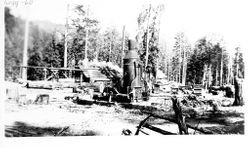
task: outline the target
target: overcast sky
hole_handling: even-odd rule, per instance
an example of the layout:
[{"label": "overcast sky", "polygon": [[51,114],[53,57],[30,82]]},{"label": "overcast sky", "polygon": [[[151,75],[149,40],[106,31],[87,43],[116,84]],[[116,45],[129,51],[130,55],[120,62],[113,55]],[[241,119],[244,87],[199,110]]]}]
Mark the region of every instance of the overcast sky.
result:
[{"label": "overcast sky", "polygon": [[[224,38],[227,47],[231,49],[235,48],[237,46],[241,46],[244,51],[249,47],[247,35],[249,34],[249,15],[250,13],[248,0],[154,0],[153,3],[165,4],[166,6],[165,11],[162,17],[161,32],[161,36],[162,40],[166,40],[168,48],[173,47],[173,39],[176,33],[181,31],[185,33],[189,40],[192,44],[200,38],[208,34],[215,34]],[[61,24],[65,24],[66,8],[67,3],[78,3],[82,4],[89,3],[90,9],[95,17],[100,21],[102,27],[115,26],[118,30],[122,31],[122,26],[126,25],[126,30],[132,38],[134,38],[137,27],[136,19],[141,9],[143,4],[147,4],[151,1],[141,0],[27,0],[33,2],[30,6],[19,3],[18,6],[12,6],[14,14],[24,17],[30,16],[28,17],[32,20],[46,20]],[[25,1],[23,0],[5,0],[6,2],[13,1]]]}]

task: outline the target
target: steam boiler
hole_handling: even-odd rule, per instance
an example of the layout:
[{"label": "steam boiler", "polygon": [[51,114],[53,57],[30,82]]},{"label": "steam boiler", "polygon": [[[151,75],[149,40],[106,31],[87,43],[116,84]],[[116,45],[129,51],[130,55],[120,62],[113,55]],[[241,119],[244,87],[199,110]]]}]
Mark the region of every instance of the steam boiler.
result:
[{"label": "steam boiler", "polygon": [[141,99],[146,100],[148,96],[146,83],[142,76],[142,71],[143,66],[139,59],[139,56],[137,52],[137,47],[138,49],[136,42],[132,40],[129,40],[128,45],[128,50],[124,57],[123,62],[124,63],[123,68],[123,90],[125,94],[129,94],[131,99],[133,100],[137,100]]},{"label": "steam boiler", "polygon": [[137,52],[137,45],[135,41],[131,40],[129,40],[128,45],[128,50],[125,55],[123,59],[123,74],[121,87],[123,88],[118,93],[118,89],[113,85],[109,85],[105,87],[102,96],[92,98],[95,100],[104,100],[110,102],[119,102],[128,103],[141,100],[147,100],[147,99],[149,95],[146,83],[143,78],[142,75],[143,66],[140,62],[138,53]]}]

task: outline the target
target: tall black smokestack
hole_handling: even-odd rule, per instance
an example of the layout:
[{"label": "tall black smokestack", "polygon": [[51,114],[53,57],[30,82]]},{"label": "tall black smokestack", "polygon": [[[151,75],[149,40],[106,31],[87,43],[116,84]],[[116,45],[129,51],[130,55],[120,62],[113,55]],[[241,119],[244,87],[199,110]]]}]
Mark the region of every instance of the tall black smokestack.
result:
[{"label": "tall black smokestack", "polygon": [[136,70],[135,63],[138,63],[139,57],[136,48],[137,46],[135,41],[131,40],[129,40],[128,45],[128,51],[125,55],[124,59],[123,74],[123,83],[124,93],[129,93],[131,87],[131,83],[134,79],[136,76]]}]

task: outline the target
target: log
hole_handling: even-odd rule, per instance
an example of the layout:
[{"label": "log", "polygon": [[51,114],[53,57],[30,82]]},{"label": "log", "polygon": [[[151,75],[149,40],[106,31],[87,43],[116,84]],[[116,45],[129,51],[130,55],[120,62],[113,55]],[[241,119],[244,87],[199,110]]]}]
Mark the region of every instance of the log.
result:
[{"label": "log", "polygon": [[195,127],[189,124],[186,124],[187,127],[200,132],[206,134],[215,134],[215,133],[209,130],[207,130],[203,128]]},{"label": "log", "polygon": [[150,135],[144,131],[140,129],[139,131],[146,135]]},{"label": "log", "polygon": [[[190,124],[186,123],[187,128],[191,128],[192,129],[200,132],[206,134],[215,134],[215,133],[209,130],[207,130],[203,128],[196,127]],[[174,118],[158,115],[147,112],[142,112],[150,115],[153,117],[166,120],[177,124],[177,122]]]},{"label": "log", "polygon": [[62,133],[68,129],[69,129],[69,126],[62,128],[58,133],[53,136],[58,136],[62,135]]},{"label": "log", "polygon": [[176,134],[163,130],[157,127],[151,125],[147,123],[146,123],[142,126],[156,132],[160,133],[164,135],[176,135]]},{"label": "log", "polygon": [[135,135],[139,135],[139,132],[142,127],[145,123],[152,115],[150,115],[142,121],[140,123],[138,127],[137,126],[137,130],[135,134]]}]

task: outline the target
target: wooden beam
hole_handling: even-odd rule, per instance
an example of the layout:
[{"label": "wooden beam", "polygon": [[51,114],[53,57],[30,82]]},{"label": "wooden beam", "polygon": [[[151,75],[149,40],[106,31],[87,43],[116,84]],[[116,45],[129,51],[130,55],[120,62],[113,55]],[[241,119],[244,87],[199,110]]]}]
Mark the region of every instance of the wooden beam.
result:
[{"label": "wooden beam", "polygon": [[174,133],[172,133],[161,129],[157,127],[151,125],[147,123],[146,123],[142,126],[156,132],[164,135],[177,135]]},{"label": "wooden beam", "polygon": [[34,66],[13,66],[13,67],[28,68],[32,68],[43,69],[58,70],[62,70],[75,71],[79,71],[92,70],[96,70],[99,68],[88,68],[82,69],[68,68],[63,68],[49,67]]}]

